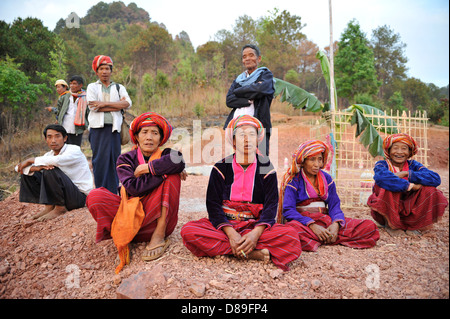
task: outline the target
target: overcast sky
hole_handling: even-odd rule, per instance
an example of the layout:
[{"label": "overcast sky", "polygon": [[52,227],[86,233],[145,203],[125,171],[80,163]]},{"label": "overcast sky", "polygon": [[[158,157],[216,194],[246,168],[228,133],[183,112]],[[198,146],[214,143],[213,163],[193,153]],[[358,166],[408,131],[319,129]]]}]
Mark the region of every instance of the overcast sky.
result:
[{"label": "overcast sky", "polygon": [[[449,1],[443,0],[332,0],[333,16],[333,28],[334,40],[338,40],[350,20],[356,19],[370,41],[373,30],[380,26],[387,25],[400,35],[402,42],[406,44],[405,55],[408,59],[408,76],[417,78],[426,83],[433,83],[440,87],[449,85]],[[157,0],[133,0],[135,1],[122,1],[127,5],[132,2],[149,12],[151,20],[164,24],[173,37],[183,31],[187,32],[195,48],[214,38],[215,33],[222,29],[231,30],[237,18],[246,14],[255,20],[266,15],[276,7],[301,17],[302,23],[307,25],[301,31],[322,49],[330,44],[328,0],[263,0],[253,1],[231,0],[216,1],[206,0]],[[0,20],[11,23],[18,17],[37,17],[52,31],[59,19],[68,17],[72,11],[81,17],[85,17],[88,9],[98,2],[83,0],[70,1],[52,0],[33,1],[29,0],[1,0],[0,5]]]}]

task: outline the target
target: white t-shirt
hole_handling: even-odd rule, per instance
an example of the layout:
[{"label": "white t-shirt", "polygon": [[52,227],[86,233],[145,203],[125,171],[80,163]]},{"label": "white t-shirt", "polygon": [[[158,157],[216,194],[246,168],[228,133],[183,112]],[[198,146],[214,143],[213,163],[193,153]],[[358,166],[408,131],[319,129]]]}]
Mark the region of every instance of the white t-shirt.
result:
[{"label": "white t-shirt", "polygon": [[[237,118],[239,116],[243,115],[247,115],[254,116],[255,110],[253,102],[253,101],[248,100],[251,104],[249,106],[245,107],[237,108],[234,113],[233,118]],[[247,79],[250,76],[246,70]]]},{"label": "white t-shirt", "polygon": [[251,106],[245,107],[243,107],[235,109],[234,115],[233,118],[235,118],[241,115],[247,115],[254,116],[254,112],[255,110],[253,102],[253,100],[250,105]]}]

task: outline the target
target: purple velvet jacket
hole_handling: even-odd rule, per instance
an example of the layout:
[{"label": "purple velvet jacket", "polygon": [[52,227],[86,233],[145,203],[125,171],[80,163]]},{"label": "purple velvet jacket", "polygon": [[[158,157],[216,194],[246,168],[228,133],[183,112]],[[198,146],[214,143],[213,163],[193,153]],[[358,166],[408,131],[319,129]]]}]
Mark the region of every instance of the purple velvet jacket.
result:
[{"label": "purple velvet jacket", "polygon": [[166,147],[162,152],[161,158],[152,161],[148,163],[150,173],[141,176],[136,178],[134,175],[134,171],[139,165],[137,150],[130,151],[119,156],[117,162],[117,172],[119,180],[125,188],[130,196],[143,196],[148,194],[161,185],[168,175],[181,173],[185,167],[185,163],[181,153]]},{"label": "purple velvet jacket", "polygon": [[[288,221],[292,220],[296,220],[306,226],[315,221],[309,217],[303,215],[297,211],[296,206],[310,198],[306,191],[305,182],[301,173],[298,173],[288,184],[285,190],[283,206],[283,215]],[[339,196],[337,195],[336,186],[331,176],[327,172],[321,171],[324,173],[328,187],[328,197],[324,201],[328,209],[328,214],[331,218],[332,222],[339,221],[342,227],[345,225],[345,216],[341,209]]]}]

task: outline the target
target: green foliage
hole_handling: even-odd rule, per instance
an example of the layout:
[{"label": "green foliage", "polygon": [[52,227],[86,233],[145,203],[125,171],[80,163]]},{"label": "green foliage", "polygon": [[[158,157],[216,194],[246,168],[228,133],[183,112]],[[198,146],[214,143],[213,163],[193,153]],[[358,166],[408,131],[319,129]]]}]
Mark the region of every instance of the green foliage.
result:
[{"label": "green foliage", "polygon": [[200,119],[201,117],[205,115],[205,110],[204,106],[200,103],[196,103],[193,110],[194,114]]},{"label": "green foliage", "polygon": [[166,29],[155,23],[149,23],[146,27],[141,29],[140,32],[127,43],[126,47],[129,53],[125,62],[134,66],[134,69],[138,70],[139,76],[142,76],[144,70],[152,69],[156,76],[159,69],[172,61],[175,55],[173,50],[174,44],[171,36]]},{"label": "green foliage", "polygon": [[390,106],[391,107],[393,111],[398,111],[400,112],[407,111],[407,109],[404,105],[404,100],[400,91],[395,91],[392,96],[391,96],[387,102],[388,106]]},{"label": "green foliage", "polygon": [[127,6],[121,1],[115,1],[109,4],[101,1],[89,9],[87,15],[82,19],[82,23],[86,24],[93,23],[107,23],[113,21],[122,20],[127,23],[148,22],[150,19],[149,14],[144,9],[138,8],[136,4],[132,2]]},{"label": "green foliage", "polygon": [[[324,52],[320,51],[318,51],[316,55],[317,58],[320,62],[321,69],[329,90],[330,90],[331,84],[330,85],[331,79],[331,74],[330,70],[331,70],[330,64],[328,59]],[[334,85],[334,88],[333,86],[335,106],[337,110],[338,106],[337,101],[338,103],[336,87]]]},{"label": "green foliage", "polygon": [[444,98],[439,102],[435,99],[432,100],[428,109],[427,115],[433,123],[444,125],[448,126],[448,120],[449,100]]},{"label": "green foliage", "polygon": [[390,119],[374,117],[367,117],[363,114],[371,114],[381,116],[385,116],[384,112],[372,106],[361,104],[355,104],[344,110],[347,112],[353,112],[351,120],[352,125],[356,125],[356,130],[355,137],[360,136],[360,141],[364,146],[368,148],[369,153],[374,157],[379,156],[383,156],[383,148],[382,146],[383,140],[378,132],[379,130],[388,134],[393,134],[397,133],[396,123]]},{"label": "green foliage", "polygon": [[373,51],[369,46],[368,42],[357,21],[351,20],[342,34],[339,43],[339,48],[335,58],[335,78],[338,95],[352,100],[356,94],[363,93],[376,94],[380,84],[377,79],[376,74]]},{"label": "green foliage", "polygon": [[363,93],[361,94],[356,94],[354,98],[355,105],[356,104],[363,104],[372,106],[378,109],[383,109],[383,107],[384,105],[377,99],[375,95],[372,95],[367,93]]},{"label": "green foliage", "polygon": [[34,105],[44,93],[48,93],[49,89],[45,84],[31,84],[29,78],[24,72],[20,70],[20,64],[15,63],[13,59],[6,57],[6,59],[0,61],[0,136],[7,132],[10,133],[14,132],[21,122],[28,126],[29,121],[39,109]]},{"label": "green foliage", "polygon": [[36,72],[41,71],[47,72],[51,68],[50,59],[50,53],[55,47],[55,34],[48,30],[43,24],[41,20],[34,18],[17,18],[12,24],[7,32],[7,37],[1,40],[6,39],[8,48],[5,52],[0,52],[0,57],[5,57],[7,53],[11,57],[15,58],[16,62],[20,63],[22,71],[33,81],[39,81],[39,77]]},{"label": "green foliage", "polygon": [[407,78],[406,73],[407,69],[406,64],[408,60],[404,55],[404,51],[406,44],[402,43],[399,34],[395,34],[389,26],[385,25],[373,30],[371,44],[372,49],[373,47],[375,68],[377,73],[377,77],[381,82],[379,96],[383,98],[392,94],[392,86],[395,80],[404,80]]},{"label": "green foliage", "polygon": [[299,74],[296,70],[292,69],[291,70],[287,70],[289,71],[285,74],[284,80],[288,82],[297,85],[299,85]]},{"label": "green foliage", "polygon": [[296,50],[299,45],[301,40],[306,37],[301,31],[303,27],[300,16],[292,15],[286,10],[280,12],[276,8],[270,15],[261,19],[258,24],[256,40],[259,44],[260,49],[264,58],[264,64],[269,66],[274,76],[281,78],[289,70],[297,67],[297,60],[292,58],[296,55]]}]

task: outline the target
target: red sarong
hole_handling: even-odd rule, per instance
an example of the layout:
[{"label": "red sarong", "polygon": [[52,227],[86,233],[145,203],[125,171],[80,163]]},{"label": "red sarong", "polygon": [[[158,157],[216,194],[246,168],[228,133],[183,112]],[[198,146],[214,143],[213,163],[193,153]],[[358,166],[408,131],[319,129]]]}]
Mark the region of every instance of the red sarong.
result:
[{"label": "red sarong", "polygon": [[[380,237],[378,229],[376,225],[373,221],[359,219],[345,218],[345,225],[340,227],[337,239],[332,245],[341,244],[348,247],[361,249],[374,247]],[[302,247],[302,251],[316,251],[322,243],[315,233],[308,227],[295,220],[292,220],[286,223],[297,231]],[[315,213],[305,212],[305,211],[301,214],[312,218],[316,224],[325,228],[329,227],[332,223],[330,216],[319,212]]]},{"label": "red sarong", "polygon": [[439,220],[443,216],[445,209],[449,204],[442,192],[435,187],[427,186],[422,186],[418,191],[402,192],[392,192],[384,189],[375,184],[372,193],[368,199],[367,203],[371,210],[371,215],[379,224],[383,225],[387,222],[390,228],[394,229],[411,230],[419,230],[431,225]]},{"label": "red sarong", "polygon": [[[157,220],[161,215],[162,206],[167,208],[166,227],[166,237],[170,235],[175,229],[178,219],[178,215],[181,179],[177,173],[176,175],[169,175],[167,179],[156,189],[141,199],[143,206],[145,216],[140,229],[132,241],[137,242],[150,241],[157,224]],[[120,204],[121,197],[113,193],[102,187],[92,190],[89,194],[86,200],[86,204],[92,216],[97,222],[96,243],[107,239],[111,239],[111,226]]]},{"label": "red sarong", "polygon": [[[231,246],[228,238],[224,232],[215,228],[206,217],[197,221],[192,221],[185,224],[181,230],[184,245],[197,257],[224,255],[232,254]],[[297,234],[294,229],[286,225],[275,224],[271,227],[268,227],[264,230],[259,239],[255,248],[259,250],[264,249],[268,249],[270,253],[272,262],[278,267],[284,270],[289,270],[287,264],[298,258],[301,253],[300,243]],[[242,236],[254,229],[256,220],[250,220],[248,221],[230,221],[234,229]]]}]

